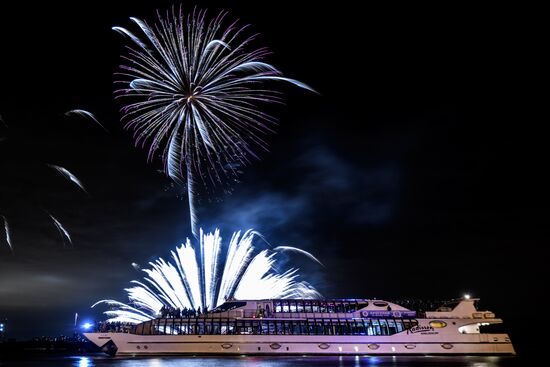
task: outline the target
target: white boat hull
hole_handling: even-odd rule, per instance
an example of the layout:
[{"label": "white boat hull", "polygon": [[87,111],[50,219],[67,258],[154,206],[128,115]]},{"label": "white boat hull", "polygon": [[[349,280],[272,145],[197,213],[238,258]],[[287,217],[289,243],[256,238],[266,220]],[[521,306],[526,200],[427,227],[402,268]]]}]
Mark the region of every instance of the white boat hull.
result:
[{"label": "white boat hull", "polygon": [[[86,337],[100,347],[111,346],[111,354],[122,355],[153,355],[170,354],[193,355],[206,354],[243,355],[288,355],[292,354],[309,355],[368,355],[387,354],[391,355],[412,354],[464,354],[469,355],[478,354],[491,355],[516,354],[507,334],[467,334],[446,338],[429,335],[402,335],[398,334],[390,336],[341,336],[267,335],[137,335],[126,333],[85,333]],[[112,344],[117,347],[112,349]]]}]

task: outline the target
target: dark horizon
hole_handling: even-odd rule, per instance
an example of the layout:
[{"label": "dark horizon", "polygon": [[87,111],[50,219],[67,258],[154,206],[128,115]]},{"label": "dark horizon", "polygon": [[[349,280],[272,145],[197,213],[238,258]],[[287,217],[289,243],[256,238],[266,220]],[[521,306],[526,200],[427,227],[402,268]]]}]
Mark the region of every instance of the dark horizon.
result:
[{"label": "dark horizon", "polygon": [[[539,177],[545,166],[544,137],[515,98],[517,77],[514,57],[515,29],[488,9],[366,7],[360,11],[348,3],[321,7],[314,3],[278,2],[270,7],[255,2],[198,1],[186,7],[209,8],[211,15],[223,9],[260,34],[259,41],[274,53],[268,60],[286,75],[315,87],[319,95],[284,86],[285,105],[272,109],[280,124],[269,138],[270,152],[260,152],[261,159],[245,168],[231,195],[216,193],[212,201],[203,201],[204,226],[208,231],[220,226],[225,239],[235,230],[257,229],[274,245],[293,245],[313,253],[325,264],[324,268],[298,255],[289,256],[285,264],[301,268],[301,276],[328,298],[403,298],[450,299],[468,293],[481,299],[481,305],[501,316],[515,344],[526,330],[520,298],[528,296],[535,305],[542,296],[543,256],[546,212],[546,182]],[[142,278],[131,266],[132,261],[144,266],[158,257],[168,258],[170,250],[191,235],[187,202],[162,172],[162,162],[147,163],[145,150],[133,147],[131,132],[123,130],[112,84],[126,41],[110,27],[129,26],[131,15],[153,22],[156,9],[167,10],[173,3],[166,0],[147,5],[124,1],[113,4],[82,3],[65,6],[15,4],[2,5],[2,14],[21,20],[16,30],[7,22],[2,22],[5,79],[0,105],[0,145],[0,214],[9,218],[15,255],[11,255],[0,228],[0,317],[8,317],[8,336],[20,338],[71,333],[75,311],[84,319],[97,319],[103,309],[90,310],[90,306],[102,297],[126,301],[124,290],[130,280]],[[84,181],[88,196],[46,165],[64,166]],[[66,248],[45,211],[59,219],[73,236],[74,248]],[[78,107],[94,113],[109,133],[87,120],[64,116],[65,112]]]}]

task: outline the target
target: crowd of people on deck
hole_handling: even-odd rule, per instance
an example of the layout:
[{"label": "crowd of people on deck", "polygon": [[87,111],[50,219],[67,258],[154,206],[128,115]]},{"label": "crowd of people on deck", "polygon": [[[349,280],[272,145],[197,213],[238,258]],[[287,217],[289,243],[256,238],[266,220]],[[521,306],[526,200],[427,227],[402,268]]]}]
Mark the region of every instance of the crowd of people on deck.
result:
[{"label": "crowd of people on deck", "polygon": [[134,326],[134,325],[130,323],[118,322],[98,321],[96,325],[96,330],[99,332],[120,332],[129,333]]},{"label": "crowd of people on deck", "polygon": [[185,308],[181,309],[163,305],[158,314],[161,318],[180,318],[199,317],[200,315],[208,313],[208,308],[206,307],[202,312],[200,306],[196,310],[192,308]]}]

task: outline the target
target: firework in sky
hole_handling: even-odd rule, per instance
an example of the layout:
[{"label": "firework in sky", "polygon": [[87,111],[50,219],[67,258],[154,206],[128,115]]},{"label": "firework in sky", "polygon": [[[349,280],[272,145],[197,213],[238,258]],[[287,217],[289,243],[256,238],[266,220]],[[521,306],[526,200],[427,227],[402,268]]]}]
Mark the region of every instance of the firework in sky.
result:
[{"label": "firework in sky", "polygon": [[[14,247],[14,242],[10,223],[14,222],[12,218],[7,214],[11,211],[6,208],[0,207],[1,214],[0,215],[0,233],[3,233],[4,240],[7,244],[12,254],[15,254]],[[87,192],[82,182],[78,177],[62,166],[52,165],[47,166],[55,170],[67,179],[79,187],[82,191]],[[67,240],[68,244],[72,245],[72,240],[68,231],[59,220],[46,211],[45,211],[49,218],[58,230],[63,241],[64,246],[67,247]],[[10,188],[13,184],[11,184],[10,179],[12,169],[10,169],[10,164],[5,167],[2,164],[1,168],[2,172],[8,172],[1,178],[7,181],[7,183],[4,187]],[[0,121],[5,128],[9,127],[0,115]],[[29,173],[34,177],[36,177],[34,172]],[[12,152],[8,152],[7,156],[9,157]],[[0,142],[1,142],[4,137],[0,137]]]},{"label": "firework in sky", "polygon": [[13,247],[11,240],[10,229],[9,224],[5,216],[1,215],[0,217],[2,217],[4,226],[5,238],[5,240],[10,249],[13,255],[14,250]]},{"label": "firework in sky", "polygon": [[[276,256],[278,252],[265,249],[258,251],[253,245],[253,240],[260,235],[250,229],[241,235],[241,231],[233,233],[228,246],[224,249],[219,231],[206,234],[200,230],[198,252],[192,245],[189,239],[172,253],[172,262],[168,262],[161,258],[150,263],[151,269],[142,269],[147,275],[143,281],[131,281],[135,285],[126,289],[131,304],[127,304],[113,300],[102,300],[93,305],[104,303],[116,308],[105,312],[111,322],[124,322],[137,323],[155,318],[164,305],[177,309],[213,309],[231,298],[248,300],[256,299],[291,298],[317,298],[321,295],[305,281],[298,281],[298,269],[292,268],[280,273],[276,269],[277,261]],[[300,250],[309,257],[318,262],[310,253]]]},{"label": "firework in sky", "polygon": [[50,218],[53,222],[59,233],[63,241],[64,246],[65,244],[65,239],[68,240],[69,244],[72,245],[72,240],[69,233],[61,223],[52,215],[48,213],[47,213]]},{"label": "firework in sky", "polygon": [[108,131],[98,120],[91,112],[81,109],[75,109],[68,111],[64,114],[67,116],[79,116],[83,117],[92,121],[98,125],[104,130],[108,133]]},{"label": "firework in sky", "polygon": [[228,178],[237,176],[239,166],[248,164],[252,158],[257,158],[254,150],[268,148],[263,136],[273,130],[275,119],[261,110],[260,105],[281,102],[281,94],[271,89],[267,82],[285,82],[313,91],[310,87],[296,80],[284,77],[280,71],[264,60],[270,53],[265,47],[253,48],[256,35],[248,33],[248,27],[227,21],[227,12],[222,12],[208,21],[205,11],[197,10],[185,16],[180,8],[159,16],[157,22],[152,26],[137,18],[131,18],[143,35],[137,36],[126,28],[112,27],[118,32],[129,38],[132,42],[123,58],[116,96],[123,99],[125,104],[122,110],[125,128],[133,130],[136,145],[148,146],[148,159],[152,160],[158,155],[162,156],[166,174],[177,182],[187,181],[187,188],[193,235],[198,238],[198,221],[195,208],[197,184],[220,185]]},{"label": "firework in sky", "polygon": [[65,168],[60,166],[54,165],[47,165],[51,168],[55,170],[61,174],[67,179],[75,184],[86,193],[88,193],[87,192],[81,180],[77,179],[79,178]]}]

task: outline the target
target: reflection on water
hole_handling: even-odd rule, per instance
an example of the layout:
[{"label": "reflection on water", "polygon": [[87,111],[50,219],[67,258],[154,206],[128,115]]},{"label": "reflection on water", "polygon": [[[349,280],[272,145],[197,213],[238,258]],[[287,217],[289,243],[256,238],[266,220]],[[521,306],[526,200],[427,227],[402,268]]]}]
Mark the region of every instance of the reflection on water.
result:
[{"label": "reflection on water", "polygon": [[[49,367],[57,366],[62,367],[157,367],[216,367],[220,366],[227,367],[292,367],[313,366],[326,367],[330,366],[347,367],[376,366],[439,367],[437,366],[473,367],[522,366],[521,361],[513,357],[449,356],[327,356],[323,357],[307,356],[293,356],[289,357],[267,356],[199,357],[171,357],[113,358],[100,355],[90,356],[55,358],[40,361],[40,366]],[[14,366],[37,366],[32,361],[26,362],[18,361]],[[13,366],[9,362],[6,366]]]},{"label": "reflection on water", "polygon": [[90,357],[82,356],[84,357],[79,357],[79,358],[76,365],[79,367],[91,367],[94,365]]}]

